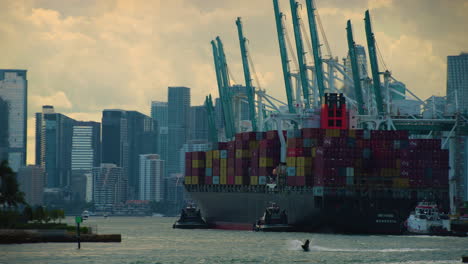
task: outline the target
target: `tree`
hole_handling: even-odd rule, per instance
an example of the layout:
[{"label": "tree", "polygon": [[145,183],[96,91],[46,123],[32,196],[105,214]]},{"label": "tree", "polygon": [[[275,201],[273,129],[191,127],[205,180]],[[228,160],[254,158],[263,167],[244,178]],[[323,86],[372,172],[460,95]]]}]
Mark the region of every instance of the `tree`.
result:
[{"label": "tree", "polygon": [[43,207],[41,206],[39,206],[35,208],[33,215],[33,219],[38,222],[41,223],[43,220],[44,222],[45,216],[45,212]]},{"label": "tree", "polygon": [[50,219],[55,223],[56,221],[59,217],[58,209],[54,209],[50,211],[49,210]]},{"label": "tree", "polygon": [[17,180],[16,175],[13,171],[8,165],[8,163],[6,160],[1,162],[0,167],[0,179],[1,183],[0,190],[0,204],[9,207],[17,207],[18,204],[26,204],[24,197],[24,193],[19,190],[19,186]]},{"label": "tree", "polygon": [[27,222],[28,221],[29,221],[33,220],[33,212],[32,208],[28,205],[24,208],[23,213],[23,215]]},{"label": "tree", "polygon": [[59,223],[61,223],[61,220],[64,219],[65,219],[65,214],[64,210],[60,209],[58,211],[58,215]]}]

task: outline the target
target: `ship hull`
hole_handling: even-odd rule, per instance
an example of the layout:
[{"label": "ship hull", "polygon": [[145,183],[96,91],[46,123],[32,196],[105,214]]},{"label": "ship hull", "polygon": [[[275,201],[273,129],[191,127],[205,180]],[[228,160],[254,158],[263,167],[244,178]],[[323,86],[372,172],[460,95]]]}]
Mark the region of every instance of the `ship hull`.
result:
[{"label": "ship hull", "polygon": [[261,190],[244,192],[238,191],[231,191],[189,190],[191,197],[198,205],[204,218],[211,227],[219,229],[240,230],[252,230],[255,222],[262,216],[266,207],[272,202],[276,203],[288,216],[288,224],[292,226],[295,231],[309,231],[363,234],[402,234],[405,230],[404,224],[412,209],[418,203],[417,197],[398,198],[392,197],[361,197],[357,198],[355,194],[351,196],[340,196],[333,195],[316,196],[313,192],[295,191],[285,191],[274,193],[261,192]]}]

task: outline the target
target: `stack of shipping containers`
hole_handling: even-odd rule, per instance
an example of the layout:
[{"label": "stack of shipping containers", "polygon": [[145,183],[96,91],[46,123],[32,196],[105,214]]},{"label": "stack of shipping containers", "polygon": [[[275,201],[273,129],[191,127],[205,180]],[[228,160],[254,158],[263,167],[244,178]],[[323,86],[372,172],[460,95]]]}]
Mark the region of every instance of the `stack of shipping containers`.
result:
[{"label": "stack of shipping containers", "polygon": [[[287,138],[286,185],[293,186],[318,186],[336,188],[367,188],[371,187],[386,188],[414,189],[429,188],[446,188],[448,184],[448,150],[441,150],[441,141],[437,139],[409,139],[407,131],[358,130],[338,129],[304,128],[299,130],[291,130],[284,133]],[[266,185],[274,176],[274,169],[280,164],[280,143],[277,131],[238,133],[234,141],[223,143],[218,143],[217,148],[206,152],[196,152],[186,153],[185,184],[190,185],[204,184],[209,185]]]}]

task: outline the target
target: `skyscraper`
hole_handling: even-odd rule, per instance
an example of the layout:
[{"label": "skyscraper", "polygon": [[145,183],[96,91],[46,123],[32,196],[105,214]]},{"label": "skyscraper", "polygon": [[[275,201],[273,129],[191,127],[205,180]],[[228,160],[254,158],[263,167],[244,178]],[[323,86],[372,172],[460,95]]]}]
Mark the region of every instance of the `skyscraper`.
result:
[{"label": "skyscraper", "polygon": [[157,143],[157,147],[156,151],[160,156],[162,160],[167,161],[168,153],[168,103],[166,102],[152,101],[151,110],[151,117],[156,121],[158,125],[159,133]]},{"label": "skyscraper", "polygon": [[102,162],[107,163],[114,164],[122,168],[124,177],[128,180],[128,191],[129,199],[136,199],[138,196],[139,154],[145,154],[154,153],[156,149],[156,144],[157,132],[153,130],[155,127],[152,118],[136,111],[126,111],[118,110],[104,110],[102,121]]},{"label": "skyscraper", "polygon": [[126,193],[127,188],[126,183],[126,178],[123,174],[123,168],[119,167],[114,164],[101,164],[100,167],[93,168],[92,172],[94,181],[93,186],[93,198],[97,211],[111,211],[113,206],[118,203],[125,202],[127,196]]},{"label": "skyscraper", "polygon": [[145,154],[140,156],[139,185],[139,200],[147,200],[161,202],[164,198],[164,167],[165,161],[161,160],[159,154]]},{"label": "skyscraper", "polygon": [[73,127],[77,121],[59,113],[55,113],[52,106],[43,106],[43,113],[36,113],[36,139],[40,139],[36,143],[36,153],[40,153],[39,158],[36,157],[36,163],[45,169],[46,175],[46,186],[50,188],[63,187],[69,186],[71,177],[71,161],[72,145]]},{"label": "skyscraper", "polygon": [[468,53],[462,53],[457,56],[448,56],[447,63],[447,93],[448,103],[453,105],[455,108],[456,104],[455,99],[458,98],[458,103],[459,111],[464,113],[468,113]]},{"label": "skyscraper", "polygon": [[101,141],[101,130],[100,123],[96,122],[81,122],[76,122],[73,128],[71,162],[71,190],[73,194],[73,198],[76,200],[86,200],[87,196],[90,201],[90,189],[92,185],[92,178],[88,176],[92,173],[92,168],[100,166],[101,155],[100,151]]},{"label": "skyscraper", "polygon": [[189,140],[203,140],[207,141],[208,139],[208,119],[207,112],[205,106],[194,106],[190,107],[189,130]]},{"label": "skyscraper", "polygon": [[78,171],[91,172],[93,167],[98,167],[100,163],[101,158],[100,147],[101,144],[100,139],[101,135],[100,130],[101,132],[100,122],[78,122],[73,126],[72,145],[72,152],[71,167],[72,171]]},{"label": "skyscraper", "polygon": [[182,146],[187,140],[189,128],[189,121],[188,123],[190,107],[190,88],[184,87],[168,87],[168,131],[169,135],[168,146],[168,150],[167,171],[168,175],[180,172],[179,163],[179,152]]},{"label": "skyscraper", "polygon": [[8,112],[0,111],[0,122],[5,123],[5,116],[8,124],[5,128],[1,127],[2,132],[0,132],[0,156],[6,156],[10,166],[14,171],[18,171],[18,169],[26,164],[27,128],[27,88],[28,84],[27,79],[27,70],[0,70],[0,110],[8,109]]},{"label": "skyscraper", "polygon": [[33,206],[36,205],[43,205],[43,198],[45,183],[45,173],[43,168],[39,166],[32,165],[28,165],[28,166],[20,168],[18,172],[18,180],[19,186],[21,191],[25,193],[25,199],[27,203]]}]

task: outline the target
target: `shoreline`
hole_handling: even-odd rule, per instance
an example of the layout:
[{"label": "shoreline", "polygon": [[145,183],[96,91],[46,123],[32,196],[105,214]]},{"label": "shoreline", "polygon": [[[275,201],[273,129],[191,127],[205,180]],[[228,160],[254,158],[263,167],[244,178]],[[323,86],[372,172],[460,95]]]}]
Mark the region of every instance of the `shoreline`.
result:
[{"label": "shoreline", "polygon": [[[67,232],[63,230],[50,230],[28,229],[23,230],[19,229],[0,229],[0,244],[13,244],[36,243],[47,243],[51,242],[56,243],[70,243],[77,242],[77,238],[75,233]],[[91,242],[108,243],[112,242],[119,243],[122,241],[121,234],[84,234],[80,235],[80,242]]]}]

